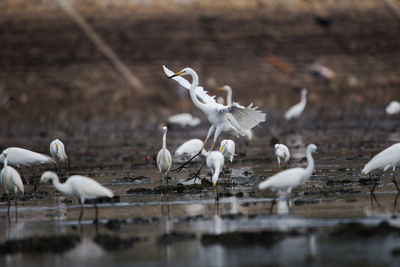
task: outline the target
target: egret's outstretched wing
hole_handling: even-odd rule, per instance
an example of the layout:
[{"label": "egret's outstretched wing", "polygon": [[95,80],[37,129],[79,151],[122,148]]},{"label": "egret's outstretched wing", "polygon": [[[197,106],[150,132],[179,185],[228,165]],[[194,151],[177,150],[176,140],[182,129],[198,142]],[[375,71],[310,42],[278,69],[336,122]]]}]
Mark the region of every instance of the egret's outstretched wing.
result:
[{"label": "egret's outstretched wing", "polygon": [[[204,87],[199,86],[197,87],[196,88],[196,96],[202,101],[207,104],[215,103],[216,104],[215,96],[211,96],[207,94],[209,93],[202,88]],[[171,79],[173,79],[179,83],[180,85],[189,90],[191,85],[186,79],[180,76],[176,76]],[[163,66],[163,67],[165,74],[169,77],[175,74],[175,73],[170,70],[164,65]]]},{"label": "egret's outstretched wing", "polygon": [[266,114],[257,109],[257,107],[253,107],[251,103],[248,107],[244,107],[235,102],[230,106],[218,109],[219,113],[220,112],[230,113],[239,125],[242,131],[243,130],[244,131],[249,130],[257,125],[262,122],[266,121]]}]

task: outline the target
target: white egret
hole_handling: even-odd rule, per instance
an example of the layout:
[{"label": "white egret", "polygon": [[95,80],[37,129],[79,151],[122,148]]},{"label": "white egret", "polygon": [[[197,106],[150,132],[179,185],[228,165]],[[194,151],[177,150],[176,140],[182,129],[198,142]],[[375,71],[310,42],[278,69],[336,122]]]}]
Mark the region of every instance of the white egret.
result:
[{"label": "white egret", "polygon": [[[227,105],[228,106],[232,105],[232,89],[229,85],[225,85],[222,87],[217,88],[217,90],[222,91],[226,91],[227,93],[226,99]],[[251,141],[253,138],[253,133],[251,129],[247,129],[249,130],[245,130],[245,134],[247,138],[247,139]],[[251,106],[252,105],[248,106],[251,107]]]},{"label": "white egret", "polygon": [[292,168],[278,173],[269,178],[265,181],[259,184],[259,189],[264,189],[269,188],[274,191],[277,191],[282,194],[286,193],[289,197],[293,188],[298,186],[306,181],[310,178],[312,173],[314,169],[314,160],[311,154],[317,150],[317,146],[313,144],[309,144],[307,147],[307,153],[306,151],[307,159],[307,168]]},{"label": "white egret", "polygon": [[226,159],[230,161],[232,167],[232,165],[233,159],[235,155],[235,143],[233,140],[227,139],[225,139],[221,141],[220,147],[220,151],[224,156]]},{"label": "white egret", "polygon": [[390,115],[396,114],[400,112],[400,102],[396,101],[391,101],[393,102],[390,102],[386,108],[386,112],[389,116]]},{"label": "white egret", "polygon": [[277,158],[278,164],[280,169],[280,164],[281,160],[285,162],[286,163],[289,161],[290,157],[290,153],[288,147],[282,144],[275,144],[275,155]]},{"label": "white egret", "polygon": [[217,151],[211,151],[207,157],[206,162],[207,165],[210,169],[212,173],[212,182],[214,187],[215,187],[219,178],[220,172],[221,172],[224,165],[224,157],[222,153]]},{"label": "white egret", "polygon": [[3,160],[4,166],[0,173],[0,182],[4,188],[7,194],[8,200],[8,209],[7,214],[9,217],[10,201],[10,193],[14,193],[15,194],[15,198],[16,214],[17,212],[17,203],[18,193],[24,194],[24,188],[23,183],[19,174],[15,169],[8,165],[7,151],[4,151],[3,154],[4,158]]},{"label": "white egret", "polygon": [[[228,132],[233,133],[237,136],[241,135],[244,136],[246,131],[254,127],[260,123],[266,120],[266,115],[262,112],[250,106],[246,108],[234,102],[231,106],[225,106],[217,103],[214,96],[212,97],[207,94],[203,89],[204,88],[198,86],[198,75],[192,68],[186,68],[179,72],[175,73],[175,74],[164,66],[163,66],[166,74],[175,80],[181,85],[189,90],[191,98],[195,106],[201,110],[205,114],[212,125],[209,129],[208,133],[202,148],[206,145],[208,139],[214,134],[214,138],[210,150],[212,150],[221,132]],[[193,156],[193,157],[175,170],[181,170],[188,163],[198,155]],[[191,85],[185,78],[179,77],[183,75],[188,75],[192,77],[192,81]],[[200,154],[201,150],[197,152]]]},{"label": "white egret", "polygon": [[70,172],[70,163],[69,158],[66,153],[65,150],[64,144],[58,139],[54,139],[50,144],[50,154],[60,166],[61,167],[62,162],[68,161],[68,169]]},{"label": "white egret", "polygon": [[[56,164],[55,159],[47,155],[31,151],[26,149],[15,147],[11,147],[4,150],[0,156],[0,162],[4,162],[4,153],[7,153],[8,164],[21,168],[23,166],[28,167],[33,165],[48,164]],[[36,182],[34,180],[34,190],[36,193],[37,186]],[[34,179],[34,173],[30,169],[32,175]]]},{"label": "white egret", "polygon": [[201,154],[205,157],[207,157],[208,153],[203,148],[202,150],[203,145],[203,141],[202,141],[199,139],[190,139],[182,144],[177,148],[175,152],[175,156],[178,156],[183,157],[188,159],[195,155],[201,150],[202,152]]},{"label": "white egret", "polygon": [[23,166],[27,166],[43,164],[54,164],[57,162],[53,158],[44,154],[39,153],[31,151],[26,149],[15,147],[12,147],[5,149],[0,156],[0,162],[4,162],[4,152],[6,152],[7,153],[8,163],[15,166],[19,167]]},{"label": "white egret", "polygon": [[202,122],[201,121],[199,118],[195,117],[188,113],[179,113],[181,114],[176,114],[171,116],[168,118],[168,122],[172,124],[178,124],[182,127],[191,126],[193,127],[198,125]]},{"label": "white egret", "polygon": [[[96,181],[88,177],[77,175],[70,176],[65,183],[60,183],[59,178],[56,173],[51,171],[47,171],[42,174],[40,182],[44,183],[51,180],[54,187],[59,191],[64,194],[68,196],[73,196],[77,197],[80,202],[81,206],[80,214],[79,218],[79,222],[81,221],[83,214],[83,207],[85,200],[90,199],[95,199],[103,197],[113,198],[114,195],[113,192]],[[98,218],[98,211],[96,203],[95,206],[95,217],[96,223]]]},{"label": "white egret", "polygon": [[286,120],[290,120],[290,119],[299,117],[301,115],[305,108],[306,104],[307,93],[307,89],[303,88],[301,92],[301,101],[297,104],[293,106],[286,112],[284,116]]},{"label": "white egret", "polygon": [[[397,144],[392,145],[373,157],[364,167],[362,171],[363,174],[368,174],[374,170],[378,169],[382,169],[384,171],[389,170],[387,169],[392,168],[393,174],[393,181],[398,191],[400,191],[396,180],[396,176],[395,171],[396,171],[396,167],[400,162],[400,143],[395,143]],[[371,188],[371,192],[372,194],[376,186],[376,184],[375,183],[372,189]]]},{"label": "white egret", "polygon": [[163,136],[162,141],[163,139],[163,144],[161,149],[158,153],[157,158],[157,165],[161,175],[162,175],[166,176],[167,184],[168,186],[168,177],[169,173],[172,163],[172,159],[171,155],[169,151],[166,147],[166,140],[167,128],[165,125],[163,128]]}]

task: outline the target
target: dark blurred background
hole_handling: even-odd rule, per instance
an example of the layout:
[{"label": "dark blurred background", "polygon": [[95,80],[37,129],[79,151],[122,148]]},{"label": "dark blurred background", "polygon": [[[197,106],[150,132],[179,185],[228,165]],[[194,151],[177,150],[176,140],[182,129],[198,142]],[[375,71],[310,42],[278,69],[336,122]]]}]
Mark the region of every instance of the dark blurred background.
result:
[{"label": "dark blurred background", "polygon": [[[214,89],[227,83],[233,87],[233,100],[245,105],[252,102],[268,113],[270,123],[281,123],[284,111],[299,100],[301,87],[309,88],[309,100],[305,115],[309,121],[375,120],[385,117],[385,106],[392,100],[400,100],[400,19],[399,15],[400,1],[395,0],[337,1],[263,1],[172,1],[114,1],[108,0],[66,1],[67,7],[58,1],[48,0],[25,1],[1,0],[0,5],[0,134],[4,136],[25,135],[73,135],[84,132],[91,127],[104,131],[149,129],[176,112],[190,112],[206,120],[193,106],[187,92],[182,93],[174,82],[167,79],[162,70],[163,63],[176,72],[187,66],[194,68],[200,76],[200,83],[213,94],[226,97]],[[123,73],[114,60],[129,70],[130,74]]]}]

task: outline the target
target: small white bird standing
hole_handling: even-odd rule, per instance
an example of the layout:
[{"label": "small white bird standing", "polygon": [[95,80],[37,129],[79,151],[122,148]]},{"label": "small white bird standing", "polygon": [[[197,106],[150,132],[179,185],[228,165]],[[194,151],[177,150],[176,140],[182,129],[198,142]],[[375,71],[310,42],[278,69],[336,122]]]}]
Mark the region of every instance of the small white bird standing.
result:
[{"label": "small white bird standing", "polygon": [[[77,175],[70,176],[65,183],[60,183],[59,178],[56,173],[51,171],[47,171],[42,174],[40,182],[44,183],[51,180],[54,187],[59,191],[64,194],[68,196],[73,196],[77,197],[80,202],[81,206],[80,214],[79,218],[79,222],[81,221],[83,214],[83,207],[85,200],[90,199],[95,199],[103,197],[113,198],[114,195],[113,192],[96,181],[88,177]],[[98,211],[96,203],[95,206],[95,220],[97,223],[98,215]]]},{"label": "small white bird standing", "polygon": [[208,153],[203,149],[202,149],[203,145],[203,141],[202,141],[199,139],[190,139],[182,144],[177,148],[175,152],[175,156],[178,156],[188,159],[192,157],[197,154],[199,150],[202,150],[202,152],[201,154],[205,157],[207,157]]},{"label": "small white bird standing", "polygon": [[224,165],[224,157],[222,153],[217,151],[211,151],[207,157],[206,162],[207,165],[210,169],[212,173],[212,182],[214,187],[215,187],[219,178],[220,172],[221,172]]},{"label": "small white bird standing", "polygon": [[199,118],[195,117],[188,113],[181,113],[170,116],[168,119],[168,122],[172,124],[177,124],[183,127],[189,126],[194,127],[200,124],[201,122],[201,120]]},{"label": "small white bird standing", "polygon": [[280,169],[280,164],[281,160],[285,162],[286,163],[289,161],[290,157],[290,153],[288,147],[282,144],[275,144],[275,155],[277,158],[278,164]]},{"label": "small white bird standing", "polygon": [[8,209],[7,214],[9,217],[10,201],[10,193],[14,193],[15,194],[15,198],[16,214],[17,212],[17,203],[18,193],[24,194],[24,188],[22,180],[19,174],[15,169],[10,166],[8,166],[7,151],[6,151],[1,155],[5,156],[3,160],[4,166],[0,173],[0,182],[7,194],[8,198]]},{"label": "small white bird standing", "polygon": [[396,101],[391,101],[393,102],[390,102],[386,108],[386,112],[389,116],[390,115],[396,114],[400,112],[400,102]]},{"label": "small white bird standing", "polygon": [[157,158],[157,165],[161,175],[165,175],[163,176],[166,177],[167,183],[168,186],[168,177],[169,173],[172,163],[172,159],[171,155],[169,151],[166,147],[166,140],[167,128],[165,125],[163,128],[163,144],[161,149],[158,153]]},{"label": "small white bird standing", "polygon": [[50,144],[50,154],[60,166],[61,169],[61,164],[66,161],[68,162],[68,169],[70,172],[70,163],[69,158],[66,153],[65,150],[64,144],[58,139],[54,139]]},{"label": "small white bird standing", "polygon": [[220,147],[220,151],[224,156],[226,159],[230,161],[230,162],[232,166],[233,159],[235,155],[235,143],[233,140],[227,139],[225,139],[221,141]]},{"label": "small white bird standing", "polygon": [[314,169],[314,160],[311,154],[317,150],[317,146],[313,144],[309,144],[307,147],[307,153],[306,151],[307,159],[307,168],[292,168],[278,173],[269,178],[265,181],[259,184],[259,189],[264,189],[269,188],[274,191],[278,191],[280,193],[286,193],[289,198],[291,192],[293,188],[299,186],[310,178],[312,173]]},{"label": "small white bird standing", "polygon": [[[362,171],[363,174],[368,174],[374,170],[378,169],[382,169],[384,171],[389,170],[387,169],[392,168],[393,174],[393,181],[398,191],[400,191],[396,180],[396,176],[395,171],[396,171],[396,167],[400,162],[400,143],[395,143],[397,144],[392,145],[373,157],[364,167]],[[372,189],[371,188],[371,192],[372,194],[376,186],[376,184],[375,183]]]},{"label": "small white bird standing", "polygon": [[299,117],[305,109],[307,97],[307,89],[303,88],[301,92],[301,101],[297,104],[293,106],[286,112],[284,116],[286,120],[290,120],[290,119]]}]

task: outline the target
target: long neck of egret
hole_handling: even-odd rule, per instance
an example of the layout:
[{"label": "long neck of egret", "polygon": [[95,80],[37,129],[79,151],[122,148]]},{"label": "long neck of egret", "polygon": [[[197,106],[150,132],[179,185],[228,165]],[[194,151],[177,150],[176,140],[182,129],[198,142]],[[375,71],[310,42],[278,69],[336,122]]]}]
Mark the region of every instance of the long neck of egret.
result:
[{"label": "long neck of egret", "polygon": [[187,70],[187,72],[192,78],[192,83],[190,87],[190,95],[192,100],[196,107],[202,110],[203,111],[207,110],[207,106],[199,101],[197,97],[195,92],[198,85],[198,77],[197,73],[193,70],[189,69],[191,70]]},{"label": "long neck of egret", "polygon": [[60,183],[59,178],[57,175],[58,174],[53,173],[52,176],[52,183],[55,188],[62,193],[72,195],[71,189],[69,185],[65,183]]},{"label": "long neck of egret", "polygon": [[307,164],[308,162],[306,169],[307,177],[309,178],[312,173],[314,169],[314,160],[312,156],[311,148],[309,146],[307,149]]},{"label": "long neck of egret", "polygon": [[4,169],[4,175],[7,176],[7,175],[8,169],[7,171],[8,167],[7,169],[8,165],[8,160],[6,155],[4,158],[4,166],[3,171]]},{"label": "long neck of egret", "polygon": [[165,150],[166,148],[166,136],[167,132],[165,131],[163,134],[163,142],[162,149]]},{"label": "long neck of egret", "polygon": [[227,88],[227,95],[226,102],[227,100],[227,105],[230,106],[232,105],[232,92],[231,88]]},{"label": "long neck of egret", "polygon": [[220,171],[221,171],[221,167],[220,164],[216,163],[215,165],[215,169],[213,174],[212,179],[213,184],[216,183],[219,177]]}]

